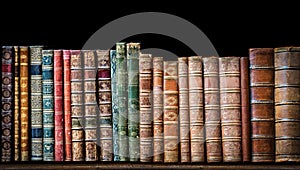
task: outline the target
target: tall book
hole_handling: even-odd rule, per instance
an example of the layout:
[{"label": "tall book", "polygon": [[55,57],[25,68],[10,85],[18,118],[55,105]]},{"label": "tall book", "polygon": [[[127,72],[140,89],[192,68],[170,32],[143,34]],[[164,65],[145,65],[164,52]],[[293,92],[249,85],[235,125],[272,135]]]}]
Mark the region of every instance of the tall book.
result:
[{"label": "tall book", "polygon": [[140,151],[139,130],[139,63],[140,47],[140,43],[127,43],[126,46],[127,58],[128,88],[127,86],[128,92],[128,105],[127,103],[128,109],[128,131],[129,161],[139,161],[140,155]]},{"label": "tall book", "polygon": [[14,83],[13,79],[14,75],[13,64],[14,54],[15,56],[14,47],[12,46],[3,46],[2,49],[2,61],[1,65],[2,69],[1,73],[2,77],[2,96],[1,101],[2,99],[1,118],[1,162],[9,162],[13,160],[13,135],[12,137],[13,131],[13,122],[12,124],[14,108],[13,106],[14,104],[13,82]]},{"label": "tall book", "polygon": [[127,86],[128,82],[127,65],[126,44],[123,42],[118,42],[116,45],[116,76],[117,98],[117,102],[119,113],[118,132],[119,146],[119,155],[120,161],[128,161],[129,156],[128,145],[128,110],[127,106],[128,102]]},{"label": "tall book", "polygon": [[163,69],[164,71],[163,64],[163,57],[153,57],[153,97],[152,101],[153,105],[152,110],[153,108],[153,158],[153,162],[163,162],[164,154],[164,136],[163,129],[164,131],[163,120]]},{"label": "tall book", "polygon": [[55,110],[54,117],[54,123],[55,127],[54,132],[55,141],[54,154],[54,160],[57,161],[63,161],[64,159],[64,135],[63,137],[64,131],[64,126],[63,121],[64,117],[63,110],[63,71],[63,51],[61,50],[54,50],[54,112]]},{"label": "tall book", "polygon": [[179,98],[179,125],[180,155],[180,162],[190,162],[190,129],[189,122],[190,124],[189,117],[189,92],[188,87],[189,89],[188,82],[188,57],[181,57],[179,58],[178,59],[178,78]]},{"label": "tall book", "polygon": [[71,78],[70,61],[70,57],[71,55],[70,50],[63,50],[63,95],[63,99],[64,119],[64,145],[65,161],[71,161],[72,159],[72,150],[71,121]]},{"label": "tall book", "polygon": [[20,61],[19,48],[18,46],[14,46],[15,56],[14,64],[15,68],[14,87],[15,85],[14,96],[14,161],[20,161]]},{"label": "tall book", "polygon": [[202,58],[203,63],[204,91],[204,108],[205,124],[206,150],[206,154],[207,162],[222,162],[222,148],[221,127],[220,106],[220,102],[219,79],[219,61],[218,57],[214,56],[209,56],[211,57],[206,57]]},{"label": "tall book", "polygon": [[152,162],[153,150],[153,143],[152,122],[153,118],[152,113],[152,55],[150,54],[140,54],[139,61],[139,102],[140,112],[139,117],[140,123],[139,123],[140,145],[140,162]]},{"label": "tall book", "polygon": [[42,96],[43,98],[42,79],[42,54],[43,46],[30,46],[30,86],[31,96],[30,94],[31,101],[30,106],[31,104],[31,160],[34,161],[42,161],[43,159],[43,101]]},{"label": "tall book", "polygon": [[220,94],[221,124],[222,140],[222,144],[223,162],[238,162],[242,161],[241,148],[242,148],[241,141],[241,110],[240,94],[240,57],[219,57],[219,74]]},{"label": "tall book", "polygon": [[273,162],[275,154],[274,141],[274,122],[274,58],[274,52],[273,48],[249,48],[250,79],[250,83],[251,123],[252,157],[252,162]]},{"label": "tall book", "polygon": [[191,162],[204,162],[205,158],[204,141],[205,143],[204,128],[204,108],[203,110],[204,105],[203,100],[204,102],[203,95],[203,83],[202,66],[203,68],[201,56],[191,56],[189,57],[188,58],[188,70],[189,92],[189,100],[190,122],[190,132]]},{"label": "tall book", "polygon": [[178,108],[178,84],[177,86],[178,80],[178,62],[176,61],[164,61],[163,78],[163,113],[164,141],[164,162],[168,163],[173,162],[178,162],[179,159],[178,154],[179,148],[178,150],[179,140],[179,131]]},{"label": "tall book", "polygon": [[54,77],[53,68],[54,62],[54,54],[53,50],[42,50],[42,90],[43,94],[42,98],[43,104],[43,112],[42,110],[43,116],[43,161],[54,161]]},{"label": "tall book", "polygon": [[100,161],[113,161],[113,139],[112,116],[112,105],[111,76],[110,55],[110,51],[108,50],[96,50],[97,55],[98,79],[98,90],[99,100],[98,102],[100,111],[99,115],[100,143]]},{"label": "tall book", "polygon": [[279,47],[274,49],[275,83],[275,146],[276,144],[275,161],[278,162],[300,162],[300,113],[300,51],[300,47]]},{"label": "tall book", "polygon": [[28,73],[29,57],[29,51],[28,46],[20,46],[20,115],[20,125],[21,123],[20,129],[20,133],[21,139],[20,143],[21,155],[21,161],[28,161],[29,159],[29,127],[28,123],[29,119],[28,117],[29,111],[29,102],[28,104],[29,99],[28,90],[29,90],[28,86],[29,86],[28,76],[29,72]]}]

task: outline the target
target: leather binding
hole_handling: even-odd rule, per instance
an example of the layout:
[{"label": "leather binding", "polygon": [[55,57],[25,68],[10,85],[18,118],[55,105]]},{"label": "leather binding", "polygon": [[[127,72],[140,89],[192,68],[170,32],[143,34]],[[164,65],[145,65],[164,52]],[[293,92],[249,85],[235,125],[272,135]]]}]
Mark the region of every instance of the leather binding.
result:
[{"label": "leather binding", "polygon": [[20,161],[20,61],[19,48],[18,46],[14,46],[15,56],[14,64],[15,68],[14,87],[15,85],[14,96],[14,161]]},{"label": "leather binding", "polygon": [[221,130],[220,109],[220,105],[219,94],[220,96],[219,87],[219,61],[218,57],[212,56],[207,57],[203,57],[202,60],[203,64],[204,90],[204,100],[205,126],[206,154],[206,158],[208,163],[213,162],[222,162],[222,147]]},{"label": "leather binding", "polygon": [[31,90],[30,96],[31,104],[30,102],[31,108],[31,161],[42,161],[43,159],[43,102],[42,97],[43,93],[42,84],[42,54],[43,46],[30,46],[30,92]]},{"label": "leather binding", "polygon": [[180,150],[180,162],[190,162],[190,135],[189,130],[190,132],[189,119],[189,105],[188,76],[188,57],[179,57],[178,60],[178,74],[179,102],[179,120]]},{"label": "leather binding", "polygon": [[276,152],[275,161],[278,162],[300,162],[300,113],[300,51],[300,47],[279,47],[274,49],[275,84],[275,144]]},{"label": "leather binding", "polygon": [[232,56],[228,57],[219,57],[219,73],[220,95],[221,122],[222,138],[222,144],[223,162],[242,162],[241,148],[242,150],[241,139],[241,111],[240,113],[241,106],[240,97],[241,93],[240,86],[240,58]]},{"label": "leather binding", "polygon": [[140,54],[139,61],[139,95],[140,113],[139,118],[140,122],[139,126],[140,142],[140,162],[152,162],[153,150],[152,144],[153,144],[152,122],[153,118],[152,111],[152,55],[150,54]]},{"label": "leather binding", "polygon": [[111,76],[110,55],[110,51],[108,50],[96,50],[97,57],[98,77],[98,88],[99,100],[98,102],[100,111],[99,115],[100,143],[100,161],[112,161],[113,159],[113,139],[112,116],[112,105]]},{"label": "leather binding", "polygon": [[273,48],[250,48],[249,51],[250,77],[251,119],[252,135],[251,133],[252,145],[252,162],[274,162],[274,148],[274,111],[274,55]]},{"label": "leather binding", "polygon": [[152,110],[153,108],[153,162],[163,162],[164,154],[164,136],[163,129],[164,131],[163,124],[163,57],[153,57],[153,97],[152,101],[153,105]]},{"label": "leather binding", "polygon": [[204,98],[203,91],[203,76],[202,71],[203,67],[202,62],[202,57],[200,56],[191,56],[189,57],[188,58],[188,68],[189,96],[189,101],[190,123],[190,136],[191,158],[191,162],[204,162],[205,160],[205,152],[204,148],[205,143],[204,128],[204,105],[203,100],[204,102],[203,96]]}]

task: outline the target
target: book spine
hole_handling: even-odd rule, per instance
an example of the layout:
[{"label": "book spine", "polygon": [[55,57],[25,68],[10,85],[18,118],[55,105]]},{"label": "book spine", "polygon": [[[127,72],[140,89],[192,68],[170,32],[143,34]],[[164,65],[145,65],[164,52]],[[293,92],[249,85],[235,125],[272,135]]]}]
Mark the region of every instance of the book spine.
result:
[{"label": "book spine", "polygon": [[241,57],[240,60],[240,68],[241,76],[240,74],[241,80],[241,106],[242,126],[242,156],[243,162],[250,162],[251,160],[251,137],[250,112],[250,96],[249,77],[249,57]]},{"label": "book spine", "polygon": [[20,161],[20,61],[19,48],[18,46],[14,46],[15,54],[15,71],[14,84],[15,88],[14,95],[14,161]]},{"label": "book spine", "polygon": [[127,50],[127,55],[128,85],[127,90],[128,88],[128,98],[127,103],[128,101],[127,107],[128,105],[128,136],[129,156],[129,161],[135,161],[133,162],[139,161],[140,155],[140,151],[139,130],[139,62],[140,48],[140,44],[138,43],[129,43],[127,44],[126,45]]},{"label": "book spine", "polygon": [[13,85],[13,78],[14,74],[13,69],[13,59],[15,54],[13,46],[3,46],[2,49],[2,99],[1,118],[2,122],[1,123],[1,162],[9,162],[13,160],[13,136],[12,138],[13,130],[13,122],[12,124],[13,116],[13,103],[14,99],[13,90],[14,92]]},{"label": "book spine", "polygon": [[164,72],[163,85],[163,110],[164,116],[163,114],[164,140],[164,162],[168,163],[173,162],[178,162],[179,159],[178,154],[179,149],[178,148],[179,137],[178,116],[178,84],[177,86],[178,78],[178,62],[176,61],[164,61],[164,67],[163,74]]},{"label": "book spine", "polygon": [[63,117],[64,119],[63,108],[63,51],[61,50],[54,50],[54,109],[55,113],[54,118],[55,132],[54,137],[55,135],[55,147],[54,149],[55,161],[63,161],[64,159],[64,138],[63,134],[64,130]]},{"label": "book spine", "polygon": [[112,116],[112,97],[111,76],[110,55],[110,51],[108,50],[97,50],[98,70],[98,85],[99,103],[98,101],[100,112],[99,116],[100,124],[99,122],[100,136],[100,161],[113,161],[113,143],[112,139],[113,139]]},{"label": "book spine", "polygon": [[72,155],[72,161],[84,161],[85,156],[84,151],[84,131],[83,116],[84,112],[83,107],[83,77],[84,79],[83,70],[83,63],[81,60],[80,50],[70,50],[71,54],[70,62],[71,78],[70,80],[71,84],[71,122]]},{"label": "book spine", "polygon": [[282,47],[278,48],[275,48],[274,52],[275,84],[275,142],[276,147],[275,155],[276,153],[275,162],[300,162],[300,113],[300,51],[300,47]]},{"label": "book spine", "polygon": [[252,153],[252,162],[273,162],[275,154],[274,141],[274,127],[274,87],[274,55],[273,48],[249,48],[250,79],[251,117],[251,124]]},{"label": "book spine", "polygon": [[242,160],[241,153],[241,147],[242,149],[241,140],[241,115],[240,108],[241,110],[240,99],[240,57],[219,57],[219,73],[220,95],[221,122],[222,138],[222,144],[223,162],[239,162]]},{"label": "book spine", "polygon": [[54,54],[53,50],[42,50],[42,87],[43,95],[42,99],[43,103],[43,161],[54,161],[54,77],[53,66],[54,58]]},{"label": "book spine", "polygon": [[128,80],[127,69],[126,44],[122,42],[120,42],[116,44],[116,75],[117,97],[119,113],[118,131],[119,137],[119,151],[120,161],[128,161],[129,156],[128,153],[129,153],[128,146],[128,111],[127,104],[128,100],[127,91],[127,84]]},{"label": "book spine", "polygon": [[153,145],[152,147],[153,142],[152,123],[153,118],[152,113],[152,55],[150,54],[140,54],[139,61],[139,89],[140,113],[139,117],[140,123],[139,131],[140,137],[140,162],[152,162],[153,150]]},{"label": "book spine", "polygon": [[205,140],[204,135],[204,111],[203,106],[204,108],[203,99],[203,84],[202,65],[202,61],[201,56],[192,56],[188,58],[188,67],[189,95],[189,100],[190,122],[190,134],[191,156],[191,162],[204,162],[205,158],[204,144]]},{"label": "book spine", "polygon": [[180,162],[190,162],[190,139],[189,112],[189,104],[188,75],[188,57],[181,57],[179,58],[178,59],[178,78],[179,84],[178,82],[179,94],[179,125],[180,145]]},{"label": "book spine", "polygon": [[28,89],[29,91],[28,84],[28,73],[29,55],[29,51],[27,46],[20,46],[20,101],[21,99],[20,106],[20,120],[21,128],[20,132],[21,138],[20,144],[21,143],[20,147],[21,151],[21,161],[28,161],[29,159],[29,142],[28,138],[29,138],[28,118],[29,110],[28,112],[29,107],[28,100],[29,102]]},{"label": "book spine", "polygon": [[72,159],[72,149],[71,122],[71,84],[70,80],[71,78],[70,61],[70,57],[71,55],[70,50],[63,50],[63,90],[64,98],[63,96],[64,122],[64,145],[65,161],[71,161]]},{"label": "book spine", "polygon": [[164,131],[163,124],[163,57],[153,57],[153,97],[152,101],[153,105],[153,162],[163,162],[164,154],[164,136],[163,129]]},{"label": "book spine", "polygon": [[205,123],[206,145],[206,152],[207,162],[222,162],[222,149],[221,126],[220,107],[219,76],[219,61],[218,57],[211,56],[209,57],[205,57],[202,59],[203,63],[204,90],[204,103]]},{"label": "book spine", "polygon": [[43,94],[42,83],[42,53],[43,47],[41,46],[30,46],[30,82],[30,86],[31,96],[30,94],[31,102],[31,160],[34,161],[42,161],[43,159],[43,106],[43,102],[42,98]]}]

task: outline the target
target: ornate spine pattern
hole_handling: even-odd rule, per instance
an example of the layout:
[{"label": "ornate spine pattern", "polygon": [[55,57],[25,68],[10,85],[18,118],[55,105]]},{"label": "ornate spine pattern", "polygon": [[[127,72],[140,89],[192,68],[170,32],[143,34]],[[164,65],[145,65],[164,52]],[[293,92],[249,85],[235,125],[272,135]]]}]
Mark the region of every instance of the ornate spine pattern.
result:
[{"label": "ornate spine pattern", "polygon": [[14,98],[14,160],[16,161],[20,161],[20,61],[19,48],[18,46],[14,46],[15,54],[15,68],[14,87],[15,85]]},{"label": "ornate spine pattern", "polygon": [[140,123],[139,131],[140,137],[140,162],[152,162],[153,149],[152,145],[153,143],[152,122],[153,118],[152,113],[152,55],[150,54],[140,54],[139,61],[139,89],[140,113],[139,117]]},{"label": "ornate spine pattern", "polygon": [[30,94],[31,102],[31,160],[34,161],[42,161],[43,159],[43,101],[42,96],[43,98],[42,79],[42,54],[43,46],[30,46],[30,75],[31,81],[30,79],[31,87],[30,85],[31,96]]},{"label": "ornate spine pattern", "polygon": [[99,116],[100,124],[99,122],[100,136],[100,161],[112,161],[113,159],[113,143],[112,139],[113,139],[112,116],[112,101],[111,80],[110,51],[108,50],[97,50],[96,53],[97,53],[98,69],[98,80],[99,106],[100,112]]},{"label": "ornate spine pattern", "polygon": [[42,50],[42,87],[43,95],[42,99],[43,103],[43,161],[54,161],[54,86],[53,67],[54,55],[53,50]]},{"label": "ornate spine pattern", "polygon": [[275,55],[274,54],[275,77],[275,137],[276,153],[275,162],[300,162],[300,107],[300,47],[280,47],[274,49]]},{"label": "ornate spine pattern", "polygon": [[204,108],[203,99],[203,84],[202,65],[201,56],[192,56],[188,58],[188,66],[189,94],[189,99],[190,121],[190,132],[191,162],[204,162],[204,158],[205,153],[204,148],[204,117],[203,106]]},{"label": "ornate spine pattern", "polygon": [[202,59],[203,63],[204,88],[204,103],[205,123],[206,145],[206,152],[207,162],[222,162],[222,148],[221,131],[220,108],[219,76],[219,61],[218,57],[211,56],[209,57],[205,57]]}]

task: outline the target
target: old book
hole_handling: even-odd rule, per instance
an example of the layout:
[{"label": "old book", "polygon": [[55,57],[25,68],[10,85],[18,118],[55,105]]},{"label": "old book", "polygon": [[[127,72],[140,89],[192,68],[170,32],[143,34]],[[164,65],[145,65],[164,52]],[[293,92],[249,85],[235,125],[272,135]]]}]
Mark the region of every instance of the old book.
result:
[{"label": "old book", "polygon": [[178,162],[179,159],[178,154],[179,148],[178,150],[179,140],[179,132],[178,121],[179,123],[178,116],[178,84],[177,86],[178,80],[178,62],[176,61],[164,61],[163,80],[163,113],[164,141],[164,162],[168,163],[173,162]]},{"label": "old book", "polygon": [[43,97],[42,95],[43,107],[43,112],[42,110],[43,116],[43,161],[54,161],[54,76],[53,68],[54,64],[54,54],[53,50],[42,50],[42,89]]},{"label": "old book", "polygon": [[63,51],[61,50],[54,50],[54,113],[54,123],[55,127],[54,132],[55,143],[54,152],[54,160],[57,161],[63,161],[64,159],[64,139],[63,135],[64,131],[63,117],[64,119],[63,108]]},{"label": "old book", "polygon": [[116,78],[117,96],[119,115],[118,131],[119,137],[118,135],[119,143],[119,155],[120,161],[127,161],[129,160],[128,139],[128,110],[127,106],[128,102],[128,97],[127,90],[128,86],[127,61],[126,48],[126,44],[123,42],[118,42],[116,45]]},{"label": "old book", "polygon": [[188,57],[181,57],[179,58],[178,59],[178,78],[179,98],[179,125],[180,155],[180,162],[190,162],[190,127],[189,122],[190,124],[189,117],[189,92],[188,87],[189,89],[188,82]]},{"label": "old book", "polygon": [[241,110],[240,93],[240,57],[219,57],[219,74],[220,94],[221,124],[222,140],[222,144],[223,162],[238,162],[242,161],[241,148],[242,148],[241,139],[241,115],[240,108]]},{"label": "old book", "polygon": [[203,86],[202,63],[201,56],[192,56],[188,57],[188,70],[189,92],[189,100],[190,122],[190,132],[191,162],[204,162],[205,158],[204,141],[205,143],[204,128],[204,111],[203,106],[204,108],[203,97]]},{"label": "old book", "polygon": [[19,48],[18,46],[14,46],[15,56],[14,64],[15,68],[14,69],[15,73],[14,78],[14,161],[20,161],[20,61]]},{"label": "old book", "polygon": [[3,46],[2,49],[2,61],[1,65],[2,69],[1,73],[2,79],[2,96],[1,101],[2,99],[1,118],[1,162],[9,162],[13,160],[13,135],[12,137],[13,131],[13,122],[12,124],[14,107],[13,108],[14,103],[13,84],[14,82],[12,81],[14,76],[13,63],[15,53],[14,51],[14,47],[12,46]]},{"label": "old book", "polygon": [[64,126],[64,147],[65,161],[71,161],[72,159],[72,150],[71,121],[71,84],[70,80],[71,78],[70,61],[70,57],[71,55],[70,50],[63,50],[63,100],[64,122],[63,120]]},{"label": "old book", "polygon": [[21,155],[21,161],[29,161],[29,127],[28,123],[29,119],[28,117],[29,111],[29,105],[28,101],[29,97],[28,95],[29,85],[28,77],[29,53],[28,46],[20,46],[20,97],[20,124],[21,124],[20,128],[20,133],[21,139],[20,143]]},{"label": "old book", "polygon": [[70,62],[71,78],[70,80],[71,84],[71,125],[72,153],[72,161],[84,161],[85,159],[85,154],[84,135],[84,131],[83,126],[84,128],[83,119],[84,114],[83,101],[83,81],[84,77],[83,72],[83,63],[82,58],[80,54],[80,50],[70,50],[71,54]]},{"label": "old book", "polygon": [[153,158],[153,162],[163,162],[164,154],[164,136],[163,129],[164,131],[163,124],[163,57],[153,57],[153,97],[152,101],[153,105],[152,110],[153,108]]},{"label": "old book", "polygon": [[31,160],[34,161],[42,161],[43,159],[43,102],[42,95],[43,97],[42,80],[42,54],[43,46],[30,46],[30,96],[31,104],[30,102],[31,110]]},{"label": "old book", "polygon": [[249,57],[241,57],[240,60],[240,68],[241,76],[240,74],[241,92],[241,107],[242,127],[242,158],[243,162],[250,162],[251,160],[251,138],[250,111],[250,96],[249,77]]},{"label": "old book", "polygon": [[274,55],[273,48],[249,48],[250,80],[250,84],[251,122],[252,156],[252,162],[273,162],[275,153],[274,142],[274,90]]},{"label": "old book", "polygon": [[152,123],[153,118],[152,111],[152,55],[150,54],[140,54],[139,59],[139,101],[140,113],[139,118],[140,122],[139,123],[140,145],[140,162],[152,162],[153,157],[153,135],[152,130],[153,132]]},{"label": "old book", "polygon": [[207,162],[222,162],[222,150],[221,127],[220,107],[219,77],[219,61],[218,57],[212,56],[202,58],[203,63],[204,91],[204,108],[205,124],[206,156]]},{"label": "old book", "polygon": [[275,54],[274,55],[275,81],[275,143],[276,149],[275,154],[275,162],[300,162],[300,130],[300,87],[300,47],[279,47],[274,49]]},{"label": "old book", "polygon": [[113,161],[113,139],[112,116],[112,101],[111,80],[111,76],[110,55],[110,51],[108,50],[96,50],[97,55],[98,79],[98,90],[99,100],[98,102],[100,111],[99,115],[100,143],[100,161]]}]

